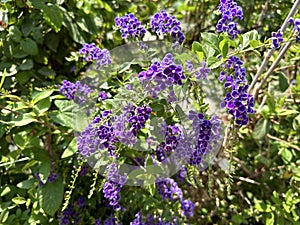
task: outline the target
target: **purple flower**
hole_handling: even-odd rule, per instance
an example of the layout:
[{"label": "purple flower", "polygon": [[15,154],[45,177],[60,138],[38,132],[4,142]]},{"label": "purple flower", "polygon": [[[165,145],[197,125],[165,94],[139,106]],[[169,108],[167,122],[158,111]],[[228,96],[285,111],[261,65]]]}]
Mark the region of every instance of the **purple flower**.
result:
[{"label": "purple flower", "polygon": [[50,172],[50,176],[49,174],[47,182],[48,181],[50,183],[52,183],[58,179],[59,175],[52,170]]},{"label": "purple flower", "polygon": [[277,49],[281,46],[279,44],[283,42],[284,38],[283,40],[283,34],[279,29],[276,34],[276,32],[272,32],[272,48]]},{"label": "purple flower", "polygon": [[240,126],[248,124],[248,114],[254,113],[253,106],[254,108],[254,97],[247,92],[248,88],[246,76],[246,70],[243,66],[243,61],[237,57],[232,56],[226,61],[226,65],[229,75],[223,71],[220,74],[219,79],[221,82],[225,82],[224,86],[227,92],[225,97],[221,104],[222,109],[227,107],[228,113],[232,115],[235,121],[236,125]]},{"label": "purple flower", "polygon": [[106,49],[101,49],[97,47],[95,43],[87,44],[89,43],[82,43],[83,47],[79,50],[79,53],[83,55],[84,60],[88,62],[89,61],[96,61],[97,65],[98,65],[97,68],[109,64],[111,64],[111,59],[109,51]]},{"label": "purple flower", "polygon": [[173,55],[171,53],[167,53],[161,62],[157,61],[155,62],[149,67],[147,71],[143,71],[139,73],[138,77],[143,86],[149,94],[151,94],[153,98],[157,97],[158,93],[173,85],[182,85],[183,83],[182,81],[186,78],[184,74],[184,72],[182,66],[180,65],[175,64]]},{"label": "purple flower", "polygon": [[83,167],[82,165],[81,171],[79,173],[80,176],[82,177],[86,175],[89,169],[89,166],[85,165]]},{"label": "purple flower", "polygon": [[164,10],[160,12],[155,14],[152,18],[150,22],[150,25],[153,31],[157,33],[157,35],[166,34],[166,33],[170,34],[172,38],[172,41],[175,45],[176,43],[180,44],[184,41],[185,37],[182,31],[181,23],[176,18],[176,17],[169,14]]},{"label": "purple flower", "polygon": [[150,114],[152,110],[151,108],[147,106],[135,107],[133,105],[129,104],[124,107],[124,113],[120,115],[115,118],[113,126],[114,128],[115,134],[118,138],[123,144],[135,144],[136,140],[137,132],[142,129],[145,125],[146,121],[150,118]]},{"label": "purple flower", "polygon": [[77,201],[77,206],[80,208],[84,206],[85,204],[85,198],[83,197],[79,197]]},{"label": "purple flower", "polygon": [[104,221],[104,225],[122,225],[122,223],[118,223],[116,218],[115,218],[113,214],[111,215],[110,216],[110,217]]},{"label": "purple flower", "polygon": [[98,96],[100,100],[101,99],[103,101],[107,99],[108,97],[107,93],[103,91],[100,91]]},{"label": "purple flower", "polygon": [[114,143],[119,142],[114,132],[111,119],[110,120],[111,111],[104,111],[100,116],[95,117],[91,124],[82,131],[77,139],[77,146],[79,151],[81,155],[85,156],[89,156],[93,154],[99,150],[107,150],[113,157],[115,148]]},{"label": "purple flower", "polygon": [[121,28],[122,38],[123,39],[125,39],[131,36],[132,37],[142,38],[142,36],[146,33],[146,29],[144,27],[133,14],[128,14],[122,17],[117,17],[115,18],[115,22],[117,27]]},{"label": "purple flower", "polygon": [[194,212],[194,203],[189,200],[183,200],[181,203],[181,207],[183,211],[184,216],[188,217],[192,217]]},{"label": "purple flower", "polygon": [[158,161],[162,162],[163,161],[166,159],[168,153],[170,153],[176,149],[178,145],[178,143],[182,136],[182,132],[180,128],[178,126],[174,125],[168,125],[167,127],[166,125],[164,136],[165,137],[165,141],[158,145],[156,149],[156,154]]},{"label": "purple flower", "polygon": [[94,220],[94,225],[101,225],[101,219],[99,218]]},{"label": "purple flower", "polygon": [[163,201],[165,199],[173,201],[180,200],[183,198],[182,190],[178,187],[178,185],[174,180],[170,178],[166,178],[156,183],[157,189],[158,187],[158,192],[162,197]]},{"label": "purple flower", "polygon": [[294,26],[294,31],[295,31],[297,36],[296,37],[296,42],[299,42],[300,40],[300,19],[298,18],[296,19],[290,18],[288,22],[292,23]]},{"label": "purple flower", "polygon": [[237,5],[237,3],[232,0],[220,0],[220,3],[218,7],[221,13],[222,13],[222,17],[218,22],[216,26],[217,30],[217,32],[225,32],[229,35],[234,39],[241,31],[237,29],[237,23],[233,21],[236,18],[240,20],[244,19],[243,18],[243,12],[241,7]]},{"label": "purple flower", "polygon": [[135,217],[134,221],[130,222],[130,225],[145,225],[142,221],[142,216],[141,212],[138,212],[135,216]]},{"label": "purple flower", "polygon": [[78,81],[75,83],[70,82],[70,81],[64,80],[62,83],[61,87],[60,85],[60,92],[66,97],[71,100],[75,100],[73,101],[79,104],[83,104],[87,99],[90,93],[94,92],[93,91],[89,86],[85,84],[83,85]]}]

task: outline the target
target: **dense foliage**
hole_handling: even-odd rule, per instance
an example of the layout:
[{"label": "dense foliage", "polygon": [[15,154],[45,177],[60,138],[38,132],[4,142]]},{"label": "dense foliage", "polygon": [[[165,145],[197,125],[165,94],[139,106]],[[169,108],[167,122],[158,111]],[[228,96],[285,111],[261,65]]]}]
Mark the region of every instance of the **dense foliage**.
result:
[{"label": "dense foliage", "polygon": [[[45,0],[2,0],[0,4],[0,90],[0,224],[117,224],[121,222],[125,224],[300,224],[300,158],[300,107],[299,42],[300,29],[298,9],[300,1],[245,1],[167,0],[163,1]],[[180,167],[168,177],[157,179],[156,175],[166,171],[164,166],[146,167],[152,164],[156,165],[167,160],[175,160]],[[211,115],[205,97],[222,96],[218,105],[223,109],[217,118]],[[119,166],[126,165],[139,167],[129,175],[118,173]],[[169,44],[158,45],[154,42],[142,42],[144,36],[156,39],[167,40]],[[187,99],[192,103],[187,110],[179,103]],[[99,149],[108,151],[103,155],[95,155]],[[286,18],[296,5],[292,18]],[[108,162],[113,162],[104,171],[100,172]],[[125,185],[130,179],[135,181],[134,185]],[[139,50],[147,60],[140,60]],[[151,151],[134,151],[134,147]],[[124,49],[116,47],[126,43]],[[198,137],[196,142],[188,137]]]}]

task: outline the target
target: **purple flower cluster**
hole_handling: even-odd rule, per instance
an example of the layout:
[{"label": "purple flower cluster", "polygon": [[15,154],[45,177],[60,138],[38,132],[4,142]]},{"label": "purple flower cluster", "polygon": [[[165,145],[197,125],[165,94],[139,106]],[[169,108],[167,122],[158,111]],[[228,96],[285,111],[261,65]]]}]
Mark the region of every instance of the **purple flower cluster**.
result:
[{"label": "purple flower cluster", "polygon": [[290,18],[289,21],[291,23],[294,25],[294,29],[297,33],[296,40],[296,42],[299,42],[300,40],[300,19],[297,18],[297,19]]},{"label": "purple flower cluster", "polygon": [[170,178],[166,178],[161,181],[159,181],[156,185],[158,189],[158,193],[162,196],[163,200],[165,200],[164,199],[173,201],[180,200],[183,198],[182,190],[178,187],[178,185],[174,180]]},{"label": "purple flower cluster", "polygon": [[183,211],[183,215],[187,217],[192,217],[194,212],[194,203],[189,200],[183,200],[181,203],[181,208]]},{"label": "purple flower cluster", "polygon": [[243,66],[243,61],[237,57],[231,56],[226,63],[227,68],[232,74],[228,74],[223,71],[220,74],[219,79],[221,82],[225,81],[224,86],[227,92],[225,97],[221,104],[222,108],[226,107],[228,109],[228,113],[232,115],[234,119],[236,124],[240,126],[248,124],[248,114],[254,113],[253,106],[254,108],[254,97],[247,93],[248,87],[246,77],[246,70]]},{"label": "purple flower cluster", "polygon": [[168,87],[176,84],[178,85],[182,85],[182,80],[186,78],[184,74],[184,71],[181,65],[179,65],[175,64],[173,55],[171,53],[167,53],[163,59],[162,62],[157,61],[152,64],[148,69],[147,71],[143,71],[139,73],[138,77],[140,81],[146,90],[151,94],[153,98],[157,97],[158,93],[164,90]]},{"label": "purple flower cluster", "polygon": [[101,219],[99,218],[94,220],[94,225],[101,225]]},{"label": "purple flower cluster", "polygon": [[164,136],[165,137],[165,141],[158,145],[156,149],[156,154],[158,161],[162,162],[163,161],[166,159],[168,153],[170,153],[174,150],[175,150],[182,135],[182,131],[181,130],[178,126],[172,125],[168,125],[166,128]]},{"label": "purple flower cluster", "polygon": [[145,225],[142,221],[142,216],[141,212],[138,212],[135,216],[135,217],[134,221],[130,222],[130,225]]},{"label": "purple flower cluster", "polygon": [[60,223],[58,224],[63,225],[65,225],[69,224],[70,221],[72,224],[79,224],[79,215],[76,211],[75,212],[71,206],[68,206],[65,210],[60,218]]},{"label": "purple flower cluster", "polygon": [[76,205],[80,208],[85,206],[85,198],[81,196],[81,197],[78,198],[76,202]]},{"label": "purple flower cluster", "polygon": [[109,205],[113,207],[114,210],[117,210],[121,208],[119,204],[120,198],[120,197],[119,193],[121,189],[121,185],[110,180],[108,180],[105,184],[103,188],[104,197],[109,201]]},{"label": "purple flower cluster", "polygon": [[115,218],[113,214],[111,215],[110,216],[110,217],[104,221],[104,225],[122,225],[122,223],[118,223],[116,218]]},{"label": "purple flower cluster", "polygon": [[132,13],[131,13],[121,17],[117,17],[115,18],[115,22],[117,27],[121,28],[122,38],[123,39],[125,39],[129,37],[130,36],[140,38],[146,33],[146,29],[145,28]]},{"label": "purple flower cluster", "polygon": [[135,144],[136,142],[136,138],[137,132],[145,126],[146,121],[150,118],[150,114],[152,110],[150,107],[143,105],[145,106],[139,107],[135,107],[131,104],[129,104],[124,107],[124,113],[117,117],[116,117],[113,125],[115,134],[118,138],[123,144]]},{"label": "purple flower cluster", "polygon": [[279,44],[283,42],[283,33],[279,30],[276,32],[272,32],[272,48],[277,49],[281,46]]},{"label": "purple flower cluster", "polygon": [[88,62],[89,61],[96,61],[96,62],[98,66],[97,68],[112,63],[109,51],[106,49],[101,49],[97,47],[95,43],[87,44],[89,43],[82,43],[83,47],[79,50],[79,53],[83,55],[84,60]]},{"label": "purple flower cluster", "polygon": [[195,143],[195,147],[193,151],[192,155],[190,159],[190,164],[192,165],[196,165],[200,166],[203,160],[203,156],[209,153],[212,147],[217,144],[220,137],[221,123],[219,119],[215,116],[214,116],[209,120],[204,118],[204,114],[195,112],[194,111],[190,111],[189,115],[189,119],[192,120],[192,124],[194,132],[194,134],[196,138]]},{"label": "purple flower cluster", "polygon": [[141,212],[140,212],[135,215],[136,216],[134,220],[134,221],[131,222],[130,225],[177,225],[177,218],[175,217],[173,217],[172,222],[163,221],[161,218],[157,218],[155,219],[153,215],[149,215],[144,223],[143,221],[142,223],[142,216]]},{"label": "purple flower cluster", "polygon": [[175,44],[177,43],[181,45],[185,38],[185,37],[182,31],[182,29],[180,21],[178,21],[176,17],[169,14],[164,10],[163,10],[159,13],[155,13],[150,22],[150,25],[153,31],[157,33],[157,35],[165,34],[167,33],[171,34],[172,38],[172,42]]},{"label": "purple flower cluster", "polygon": [[108,172],[108,180],[104,185],[103,189],[104,197],[109,201],[108,203],[114,210],[118,210],[122,208],[121,207],[119,203],[120,199],[120,197],[119,192],[120,192],[123,185],[125,184],[127,175],[125,173],[122,177],[119,173],[116,165],[114,163],[107,168]]},{"label": "purple flower cluster", "polygon": [[97,116],[88,127],[85,128],[83,132],[81,132],[81,133],[77,140],[77,146],[79,151],[81,155],[85,156],[89,156],[96,152],[97,150],[101,150],[106,149],[109,151],[110,155],[114,155],[114,150],[115,148],[114,143],[118,142],[118,140],[115,136],[113,129],[112,124],[110,117],[111,111],[103,111],[102,115]]},{"label": "purple flower cluster", "polygon": [[94,92],[93,91],[87,84],[82,85],[79,80],[75,83],[69,82],[71,81],[64,80],[62,83],[62,85],[60,87],[60,92],[66,97],[71,100],[75,100],[73,101],[79,104],[83,104],[86,100],[90,93]]},{"label": "purple flower cluster", "polygon": [[234,39],[241,31],[237,29],[237,23],[233,21],[235,20],[233,19],[237,18],[242,21],[243,17],[243,12],[241,7],[237,5],[237,3],[232,0],[220,0],[220,3],[218,7],[221,13],[222,13],[222,17],[218,22],[216,26],[217,30],[217,32],[225,32],[229,35]]},{"label": "purple flower cluster", "polygon": [[202,62],[202,67],[197,68],[195,71],[194,66],[191,61],[187,60],[186,63],[186,68],[189,73],[191,73],[191,76],[196,75],[194,76],[198,79],[206,79],[211,70],[208,68],[205,61]]}]

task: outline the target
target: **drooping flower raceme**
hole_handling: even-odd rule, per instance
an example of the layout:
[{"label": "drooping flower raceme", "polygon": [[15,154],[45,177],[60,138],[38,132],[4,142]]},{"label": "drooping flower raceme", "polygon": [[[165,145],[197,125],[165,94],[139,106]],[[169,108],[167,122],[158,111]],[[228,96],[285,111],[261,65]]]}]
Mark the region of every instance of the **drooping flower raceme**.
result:
[{"label": "drooping flower raceme", "polygon": [[243,61],[237,57],[231,56],[226,63],[227,70],[230,71],[227,73],[223,71],[220,74],[219,79],[221,82],[225,82],[224,86],[227,92],[224,99],[221,103],[221,107],[223,108],[227,107],[228,113],[232,115],[234,119],[236,124],[240,126],[248,124],[248,114],[254,113],[253,106],[254,108],[254,97],[247,93],[248,89],[248,86],[246,78],[246,70],[243,66]]},{"label": "drooping flower raceme", "polygon": [[89,43],[82,43],[83,47],[79,50],[79,53],[83,55],[84,60],[88,62],[91,61],[96,61],[97,65],[97,69],[102,66],[112,63],[109,51],[106,49],[101,49],[97,47],[95,43],[87,44]]},{"label": "drooping flower raceme", "polygon": [[167,53],[163,59],[162,62],[157,61],[152,64],[148,69],[147,71],[143,71],[139,73],[138,77],[143,86],[152,97],[155,98],[157,97],[158,93],[173,85],[182,85],[185,78],[183,67],[180,65],[175,64],[173,55],[171,53]]},{"label": "drooping flower raceme", "polygon": [[152,110],[150,107],[143,105],[145,106],[139,107],[135,107],[131,104],[129,104],[124,107],[124,113],[123,113],[115,118],[115,120],[113,124],[115,134],[120,141],[124,144],[135,144],[136,140],[137,132],[145,126],[146,121],[150,118],[150,114]]},{"label": "drooping flower raceme", "polygon": [[217,30],[217,32],[225,32],[233,38],[233,39],[237,37],[237,35],[241,32],[237,27],[237,23],[233,21],[236,18],[240,20],[244,19],[243,18],[243,11],[241,7],[237,5],[237,3],[232,0],[220,0],[220,3],[218,7],[222,15],[222,17],[218,22],[216,26]]},{"label": "drooping flower raceme", "polygon": [[178,145],[178,140],[179,142],[182,136],[182,132],[180,128],[178,126],[174,125],[168,125],[166,128],[164,136],[165,137],[165,141],[164,141],[160,144],[157,146],[156,151],[157,160],[161,162],[165,160],[168,154],[175,150]]},{"label": "drooping flower raceme", "polygon": [[118,170],[116,164],[112,164],[107,168],[108,174],[107,181],[104,185],[103,189],[104,197],[109,201],[108,203],[114,210],[118,210],[122,208],[121,207],[119,203],[121,197],[120,196],[119,192],[120,192],[123,185],[125,184],[127,175],[125,174],[122,176],[120,175]]},{"label": "drooping flower raceme", "polygon": [[279,44],[283,42],[283,33],[279,30],[276,32],[272,32],[272,48],[277,49],[281,46]]},{"label": "drooping flower raceme", "polygon": [[65,80],[62,83],[61,87],[60,85],[60,92],[66,97],[71,100],[75,100],[73,101],[79,104],[83,104],[87,99],[90,93],[94,92],[93,91],[87,84],[82,85],[80,81],[73,83],[69,81]]},{"label": "drooping flower raceme", "polygon": [[131,35],[131,37],[142,38],[145,33],[146,33],[146,29],[145,28],[132,13],[131,13],[121,17],[116,17],[115,19],[115,23],[117,27],[121,28],[122,38],[123,39],[129,38]]},{"label": "drooping flower raceme", "polygon": [[209,154],[213,147],[217,145],[219,140],[220,140],[221,122],[217,116],[213,116],[210,120],[204,118],[204,114],[195,112],[196,111],[190,111],[188,118],[192,121],[193,131],[196,140],[194,140],[194,149],[192,154],[190,158],[190,164],[200,166],[203,161],[204,156],[208,154]]},{"label": "drooping flower raceme", "polygon": [[119,142],[115,135],[113,129],[111,119],[110,120],[111,111],[104,111],[101,115],[97,116],[88,127],[85,128],[83,132],[82,131],[77,140],[77,146],[79,151],[81,155],[85,156],[89,156],[93,154],[97,151],[106,149],[109,151],[110,155],[114,155],[114,150],[115,148],[114,143]]},{"label": "drooping flower raceme", "polygon": [[294,25],[294,31],[295,31],[297,36],[296,37],[296,42],[299,42],[300,40],[300,19],[298,18],[296,19],[290,18],[289,21],[291,23]]},{"label": "drooping flower raceme", "polygon": [[185,37],[182,31],[182,29],[180,21],[178,21],[176,17],[169,14],[164,10],[161,11],[161,12],[154,14],[150,22],[150,25],[153,31],[157,33],[157,35],[167,34],[167,33],[171,35],[172,37],[172,41],[175,45],[177,43],[181,45],[185,38]]}]

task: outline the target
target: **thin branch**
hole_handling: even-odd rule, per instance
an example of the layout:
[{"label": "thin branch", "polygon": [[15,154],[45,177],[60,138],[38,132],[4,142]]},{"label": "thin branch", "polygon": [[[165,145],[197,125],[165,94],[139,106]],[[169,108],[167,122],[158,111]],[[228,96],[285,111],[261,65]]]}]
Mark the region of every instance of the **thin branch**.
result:
[{"label": "thin branch", "polygon": [[276,59],[269,68],[265,75],[263,79],[257,87],[253,91],[253,95],[255,99],[256,97],[258,92],[262,87],[265,83],[266,81],[272,73],[273,71],[276,67],[284,55],[291,46],[291,42],[287,42],[284,46],[279,53],[278,57]]},{"label": "thin branch", "polygon": [[[267,54],[263,61],[252,82],[249,88],[249,92],[251,92],[254,86],[257,82],[260,76],[263,72],[275,50],[276,49],[270,49]],[[286,29],[288,25],[288,21],[290,17],[293,17],[296,13],[300,5],[300,0],[296,0],[292,8],[286,18],[280,29],[283,32],[283,34]]]},{"label": "thin branch", "polygon": [[273,140],[279,141],[279,142],[283,143],[289,147],[290,147],[298,151],[300,151],[300,148],[297,146],[290,143],[286,141],[276,137],[269,134],[267,134],[267,137]]}]

